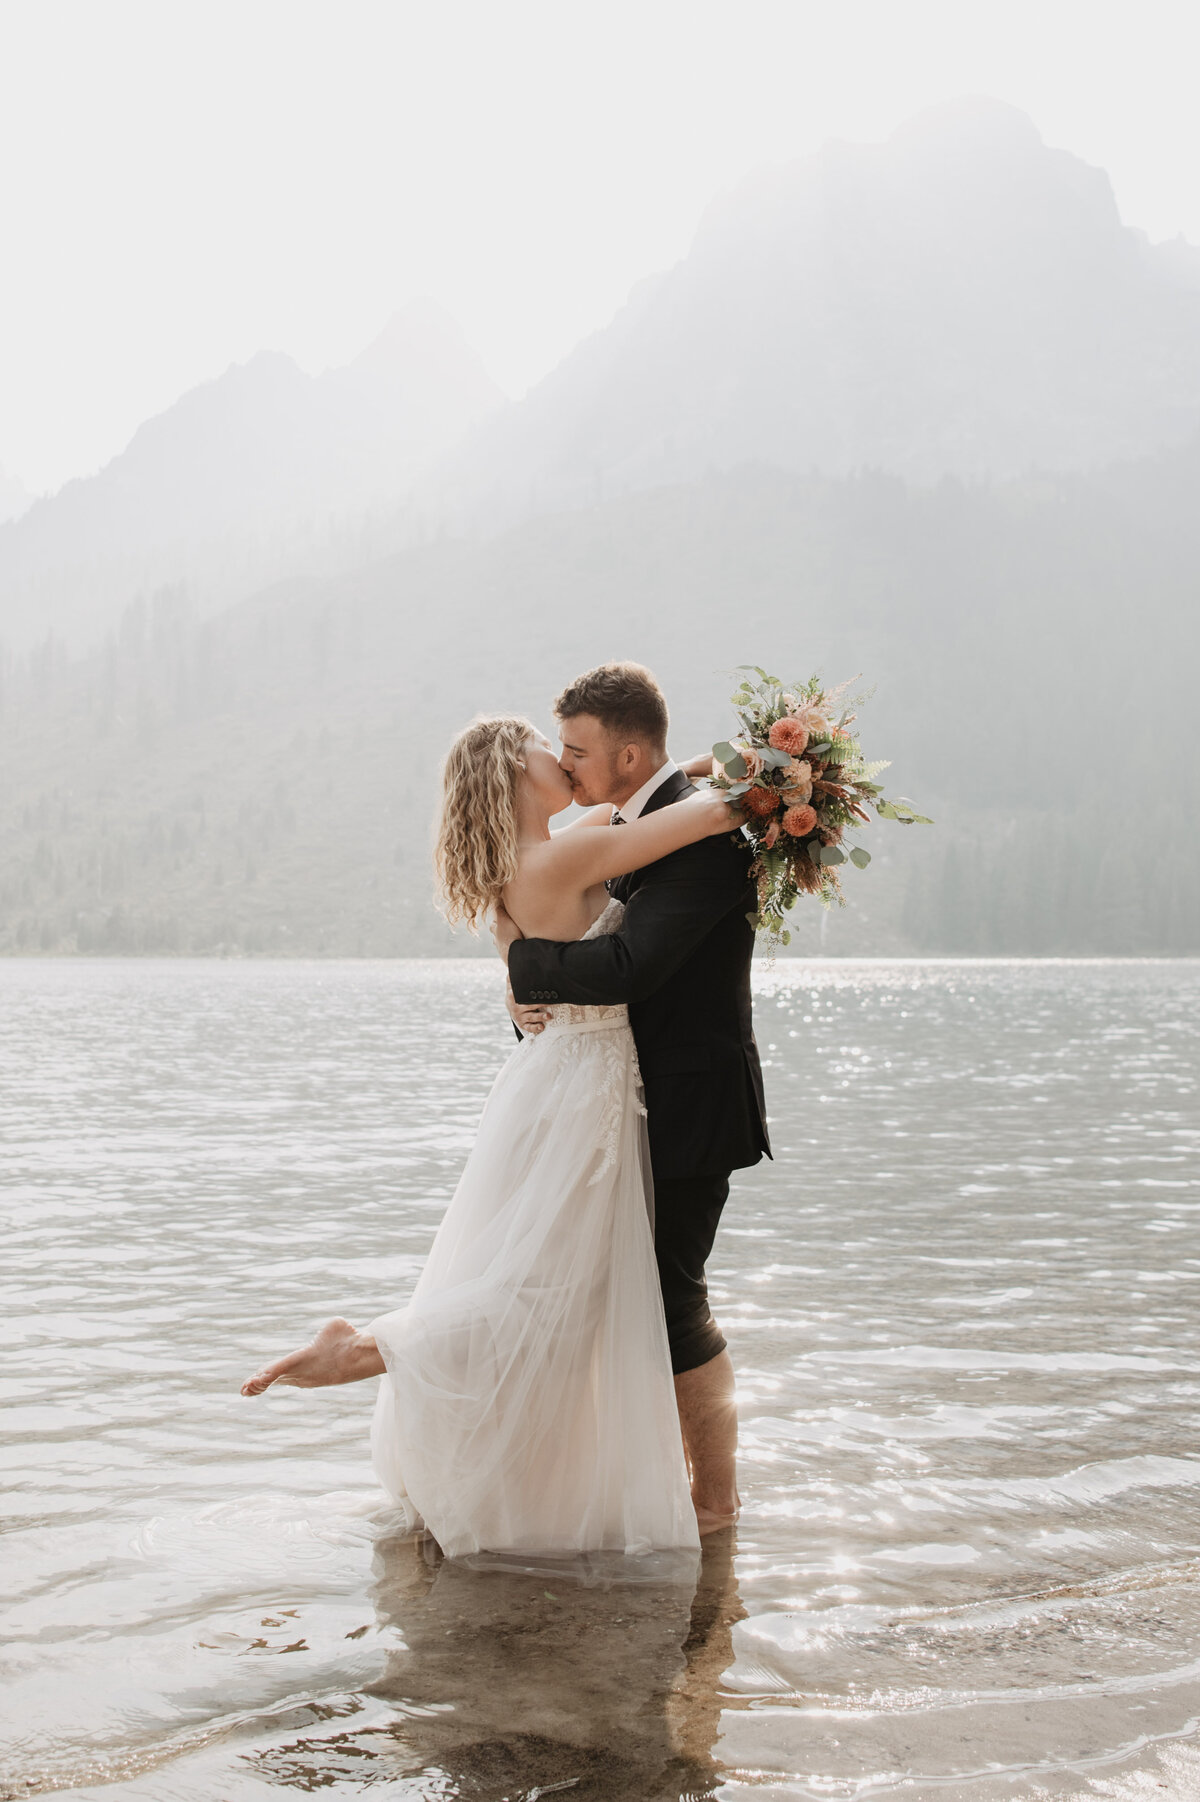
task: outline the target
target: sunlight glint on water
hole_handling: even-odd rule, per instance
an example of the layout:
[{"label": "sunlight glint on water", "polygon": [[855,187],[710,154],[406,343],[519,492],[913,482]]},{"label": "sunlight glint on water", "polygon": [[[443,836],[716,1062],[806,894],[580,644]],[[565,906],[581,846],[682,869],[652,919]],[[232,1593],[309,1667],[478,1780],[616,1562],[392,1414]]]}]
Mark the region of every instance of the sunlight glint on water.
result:
[{"label": "sunlight glint on water", "polygon": [[241,1376],[334,1311],[363,1318],[404,1297],[452,1188],[490,1079],[510,1046],[495,967],[482,962],[248,964],[56,961],[0,964],[0,1104],[5,1210],[6,1588],[3,1705],[9,1725],[0,1792],[187,1799],[276,1797],[291,1789],[337,1796],[527,1798],[557,1782],[582,1799],[918,1795],[1135,1794],[1200,1794],[1192,1737],[1200,1714],[1200,1360],[1196,1077],[1200,967],[1194,963],[779,963],[758,976],[758,1016],[778,1160],[739,1177],[712,1265],[713,1294],[740,1373],[745,1515],[734,1546],[710,1541],[700,1575],[666,1559],[624,1580],[448,1567],[389,1531],[366,1457],[372,1389],[242,1400]]}]

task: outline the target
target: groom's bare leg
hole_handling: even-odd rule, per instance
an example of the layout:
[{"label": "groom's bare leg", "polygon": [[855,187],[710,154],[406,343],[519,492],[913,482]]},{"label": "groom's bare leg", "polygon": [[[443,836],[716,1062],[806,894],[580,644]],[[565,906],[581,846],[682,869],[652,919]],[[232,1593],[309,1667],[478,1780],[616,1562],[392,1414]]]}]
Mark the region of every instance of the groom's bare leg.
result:
[{"label": "groom's bare leg", "polygon": [[702,1534],[728,1525],[736,1516],[740,1503],[736,1483],[737,1418],[733,1366],[726,1350],[706,1363],[675,1376],[675,1390],[692,1482],[692,1496]]},{"label": "groom's bare leg", "polygon": [[309,1344],[265,1367],[242,1385],[241,1393],[248,1396],[257,1395],[274,1384],[303,1387],[329,1386],[361,1380],[384,1373],[385,1365],[372,1336],[358,1331],[348,1322],[339,1318],[328,1322]]},{"label": "groom's bare leg", "polygon": [[705,1268],[730,1188],[727,1176],[703,1175],[691,1178],[655,1178],[655,1246],[675,1375],[675,1390],[700,1532],[729,1526],[740,1505],[736,1485],[737,1421],[732,1363],[709,1307]]}]

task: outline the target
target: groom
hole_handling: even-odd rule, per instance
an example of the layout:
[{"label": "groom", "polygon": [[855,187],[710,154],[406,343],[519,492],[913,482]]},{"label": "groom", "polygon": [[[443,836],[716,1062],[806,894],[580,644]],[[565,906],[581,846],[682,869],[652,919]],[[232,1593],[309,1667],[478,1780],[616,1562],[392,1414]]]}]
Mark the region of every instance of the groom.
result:
[{"label": "groom", "polygon": [[[627,910],[618,933],[572,944],[523,938],[503,912],[494,931],[517,1003],[628,1004],[646,1096],[654,1189],[655,1241],[680,1417],[701,1531],[736,1517],[736,1418],[733,1368],[708,1303],[705,1266],[729,1190],[730,1172],[770,1156],[761,1071],[751,1020],[750,967],[755,933],[746,918],[757,906],[748,850],[731,835],[704,839],[608,885]],[[565,689],[554,704],[563,749],[560,761],[580,806],[612,805],[617,825],[678,802],[694,788],[687,774],[667,758],[667,704],[651,672],[634,663],[609,663],[588,671]]]}]

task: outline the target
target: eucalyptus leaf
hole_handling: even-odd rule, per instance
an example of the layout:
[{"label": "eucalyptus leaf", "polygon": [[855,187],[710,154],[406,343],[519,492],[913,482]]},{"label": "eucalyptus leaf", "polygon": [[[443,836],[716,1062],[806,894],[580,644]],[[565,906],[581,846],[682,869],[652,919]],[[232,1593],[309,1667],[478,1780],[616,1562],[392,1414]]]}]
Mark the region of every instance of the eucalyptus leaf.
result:
[{"label": "eucalyptus leaf", "polygon": [[732,782],[724,792],[731,797],[736,797],[745,793],[752,785],[747,779],[742,781]]},{"label": "eucalyptus leaf", "polygon": [[814,745],[810,745],[807,749],[806,755],[813,755],[820,756],[828,753],[831,747],[830,741],[824,741]]},{"label": "eucalyptus leaf", "polygon": [[752,912],[745,915],[746,920],[756,931],[761,923],[759,914]]},{"label": "eucalyptus leaf", "polygon": [[860,846],[854,846],[849,853],[851,862],[859,869],[865,869],[871,861],[871,854]]},{"label": "eucalyptus leaf", "polygon": [[761,748],[760,755],[765,766],[780,769],[785,768],[791,760],[789,754],[770,746]]},{"label": "eucalyptus leaf", "polygon": [[877,804],[876,810],[879,817],[885,819],[895,820],[899,817],[893,804],[887,800],[880,800]]},{"label": "eucalyptus leaf", "polygon": [[820,854],[820,863],[825,866],[840,865],[846,861],[846,854],[836,845],[822,846]]},{"label": "eucalyptus leaf", "polygon": [[781,933],[781,943],[785,946],[790,945],[791,939],[791,935],[789,930],[785,929]]},{"label": "eucalyptus leaf", "polygon": [[810,861],[815,865],[821,864],[821,857],[822,847],[819,840],[813,838],[808,841],[807,847],[807,851]]},{"label": "eucalyptus leaf", "polygon": [[736,780],[740,780],[748,775],[748,765],[743,757],[735,751],[731,757],[723,761],[723,766],[727,774]]},{"label": "eucalyptus leaf", "polygon": [[719,762],[723,764],[734,758],[737,754],[731,744],[726,741],[720,741],[712,746],[712,755]]},{"label": "eucalyptus leaf", "polygon": [[894,815],[900,822],[905,824],[922,823],[930,824],[934,823],[931,819],[916,812],[912,803],[903,798],[898,798],[891,804]]}]

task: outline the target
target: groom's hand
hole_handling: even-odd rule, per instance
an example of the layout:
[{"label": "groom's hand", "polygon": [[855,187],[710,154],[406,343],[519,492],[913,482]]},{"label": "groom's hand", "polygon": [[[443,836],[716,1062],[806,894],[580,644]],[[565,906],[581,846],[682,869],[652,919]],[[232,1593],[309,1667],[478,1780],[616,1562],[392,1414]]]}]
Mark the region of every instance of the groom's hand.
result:
[{"label": "groom's hand", "polygon": [[493,938],[497,951],[507,964],[509,950],[513,942],[523,936],[520,930],[502,905],[498,903],[492,920],[491,929]]}]

